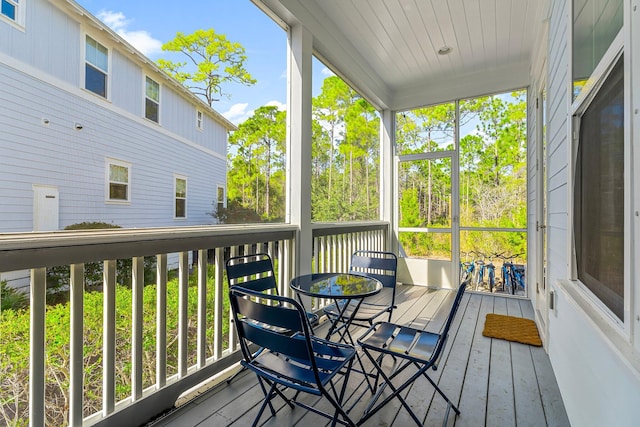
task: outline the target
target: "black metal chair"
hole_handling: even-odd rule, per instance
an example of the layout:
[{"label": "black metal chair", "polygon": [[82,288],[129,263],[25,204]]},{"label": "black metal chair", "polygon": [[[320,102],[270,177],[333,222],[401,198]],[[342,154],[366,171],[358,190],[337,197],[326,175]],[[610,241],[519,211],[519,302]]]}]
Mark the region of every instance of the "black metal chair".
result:
[{"label": "black metal chair", "polygon": [[[292,409],[297,405],[343,425],[356,426],[342,408],[342,404],[351,368],[356,352],[354,346],[331,342],[312,335],[308,324],[306,312],[300,303],[293,299],[275,295],[270,295],[232,285],[229,295],[234,322],[240,341],[240,347],[244,358],[241,362],[242,366],[253,371],[258,377],[265,399],[252,426],[257,425],[266,407],[270,408],[271,413],[274,417],[276,413],[271,401],[279,395]],[[300,391],[323,397],[334,407],[334,414],[327,413],[297,400]],[[344,374],[343,382],[339,393],[333,380],[340,373]],[[257,353],[250,350],[251,343],[256,345],[263,350]],[[285,395],[286,389],[295,390],[295,395],[290,398]],[[287,330],[292,334],[282,334],[277,330]]]},{"label": "black metal chair", "polygon": [[[358,340],[363,351],[373,364],[376,378],[374,387],[377,391],[360,419],[359,424],[367,420],[394,398],[398,399],[418,425],[422,427],[422,423],[418,418],[402,396],[401,392],[411,385],[417,378],[424,376],[433,386],[438,393],[444,398],[448,405],[443,425],[446,425],[451,408],[459,415],[460,411],[427,374],[428,369],[436,370],[439,359],[445,346],[450,328],[457,311],[466,288],[469,283],[469,278],[459,286],[452,306],[443,329],[440,333],[436,333],[388,322],[379,322],[370,327]],[[409,366],[414,366],[418,369],[411,377],[402,376],[404,381],[397,385],[393,385],[393,380]],[[386,354],[392,356],[393,366],[388,374],[381,364]],[[383,391],[387,386],[393,391],[380,402],[376,403]],[[383,381],[378,388],[379,377],[383,377]]]},{"label": "black metal chair", "polygon": [[[225,265],[229,287],[236,286],[240,286],[247,289],[267,294],[278,295],[276,276],[273,267],[273,263],[270,256],[264,253],[253,254],[233,257],[228,259]],[[306,315],[312,331],[313,325],[318,323],[319,317],[316,313],[307,312]],[[242,371],[241,370],[226,380],[228,384]],[[290,332],[285,330],[279,329],[280,333],[290,334]]]},{"label": "black metal chair", "polygon": [[[323,310],[327,317],[334,321],[340,316],[340,320],[345,321],[353,316],[351,324],[369,327],[379,317],[388,312],[388,321],[391,321],[392,312],[395,307],[395,300],[397,265],[397,258],[395,254],[388,252],[362,250],[353,253],[349,273],[363,275],[377,279],[383,284],[383,291],[375,297],[384,303],[375,303],[363,301],[358,308],[357,302],[352,301],[347,308],[329,304]],[[337,331],[344,335],[349,331],[340,331],[339,327]],[[346,300],[338,304],[347,304]],[[357,310],[354,316],[353,310]]]}]

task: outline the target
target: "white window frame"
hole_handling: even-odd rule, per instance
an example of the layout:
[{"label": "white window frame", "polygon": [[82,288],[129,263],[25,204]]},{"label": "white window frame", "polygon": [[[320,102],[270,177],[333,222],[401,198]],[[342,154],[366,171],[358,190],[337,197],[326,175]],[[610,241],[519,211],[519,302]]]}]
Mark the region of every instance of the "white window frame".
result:
[{"label": "white window frame", "polygon": [[[11,5],[15,8],[15,18],[13,19],[6,15],[0,12],[0,18],[22,30],[24,30],[25,20],[26,2],[29,0],[1,0],[2,3],[7,3]],[[0,2],[0,11],[2,5]]]},{"label": "white window frame", "polygon": [[[105,159],[105,202],[109,204],[130,204],[132,199],[132,163],[110,158]],[[110,199],[110,189],[111,185],[110,172],[112,165],[127,168],[127,182],[125,183],[127,186],[127,199]],[[115,183],[123,184],[124,183],[113,181]]]},{"label": "white window frame", "polygon": [[[143,117],[150,121],[160,124],[160,110],[161,92],[162,88],[160,83],[151,77],[145,74],[143,82],[144,99],[143,112]],[[158,88],[158,99],[156,100],[148,96],[147,91],[147,79],[156,84]],[[148,117],[147,116],[147,100],[151,101],[157,105],[157,120],[154,120]]]},{"label": "white window frame", "polygon": [[196,127],[197,129],[202,131],[204,128],[204,115],[202,111],[202,110],[197,109],[196,112]]},{"label": "white window frame", "polygon": [[[216,189],[216,206],[219,211],[220,207],[225,208],[227,207],[226,192],[226,187],[222,185],[218,185]],[[222,196],[222,200],[220,200],[220,196]]]},{"label": "white window frame", "polygon": [[[178,174],[173,174],[173,214],[174,220],[186,220],[188,217],[188,202],[188,180],[187,176]],[[184,197],[178,197],[177,192],[177,181],[182,179],[185,183],[185,193]],[[176,205],[178,200],[184,200],[184,216],[177,216]]]},{"label": "white window frame", "polygon": [[[630,220],[628,205],[623,208],[625,215],[624,270],[624,321],[620,319],[585,285],[578,280],[576,250],[572,243],[570,250],[571,270],[571,279],[578,285],[577,289],[582,297],[598,314],[598,321],[603,321],[623,336],[630,336],[632,319],[630,319],[632,299],[632,293],[630,281],[631,243],[629,236],[629,228]],[[593,99],[599,92],[600,88],[620,55],[624,49],[624,26],[602,58],[580,93],[574,101],[571,107],[571,115],[572,154],[570,177],[575,175],[578,138],[579,134],[579,122],[577,118],[587,109]],[[624,168],[627,172],[631,166],[630,143],[630,123],[627,111],[625,113],[625,134],[624,138],[625,150]],[[575,213],[573,209],[573,203],[575,196],[573,189],[574,182],[571,178],[570,183],[571,192],[570,199],[570,229],[573,234]],[[625,205],[631,201],[631,188],[630,173],[625,173],[624,183]],[[629,76],[625,72],[625,105],[629,105],[630,93]],[[627,56],[625,62],[629,61]]]},{"label": "white window frame", "polygon": [[[110,72],[112,68],[112,56],[110,47],[98,38],[88,33],[82,33],[82,48],[81,75],[82,77],[82,89],[102,99],[109,100],[111,91]],[[86,59],[87,49],[87,41],[88,37],[103,47],[107,50],[107,69],[106,71],[100,68]],[[106,83],[105,93],[104,97],[100,94],[93,91],[87,88],[86,70],[87,64],[105,74]]]}]

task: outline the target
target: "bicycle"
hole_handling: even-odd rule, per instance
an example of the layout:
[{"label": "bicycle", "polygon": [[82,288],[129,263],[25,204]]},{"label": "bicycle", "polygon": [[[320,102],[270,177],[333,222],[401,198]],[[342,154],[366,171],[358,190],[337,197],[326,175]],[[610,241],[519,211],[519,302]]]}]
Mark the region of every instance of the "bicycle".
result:
[{"label": "bicycle", "polygon": [[495,286],[496,288],[495,277],[495,266],[492,261],[495,256],[497,256],[497,254],[493,254],[492,256],[489,256],[489,263],[484,265],[484,267],[487,271],[489,290],[492,294],[494,291]]},{"label": "bicycle", "polygon": [[[469,278],[471,278],[473,275],[474,270],[475,266],[473,261],[461,261],[460,264],[460,268],[459,279],[460,283],[461,283]],[[466,253],[464,253],[466,259],[467,257],[468,259],[468,255],[472,253],[470,252]]]},{"label": "bicycle", "polygon": [[521,264],[514,264],[512,260],[523,254],[508,255],[498,255],[503,260],[503,264],[501,270],[503,285],[504,290],[513,295],[515,295],[518,288],[522,288],[523,292],[525,289],[525,267]]},{"label": "bicycle", "polygon": [[[480,286],[484,284],[485,263],[483,259],[479,259],[474,261],[475,265],[477,269],[476,278],[476,283],[475,290],[477,291]],[[477,255],[482,256],[482,254],[477,253]]]},{"label": "bicycle", "polygon": [[[477,253],[475,254],[482,258],[482,259],[474,261],[478,269],[476,279],[476,291],[480,286],[485,287],[485,274],[487,280],[486,284],[487,284],[491,293],[493,293],[496,284],[495,281],[495,266],[492,261],[493,256],[487,256],[481,253]],[[484,259],[489,258],[488,262]]]}]

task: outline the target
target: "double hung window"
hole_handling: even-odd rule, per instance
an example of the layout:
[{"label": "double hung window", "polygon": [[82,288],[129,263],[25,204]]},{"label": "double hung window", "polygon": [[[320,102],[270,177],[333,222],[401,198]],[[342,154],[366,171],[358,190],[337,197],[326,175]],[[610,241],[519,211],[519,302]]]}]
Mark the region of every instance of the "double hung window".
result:
[{"label": "double hung window", "polygon": [[221,186],[217,186],[217,208],[218,212],[226,206],[225,187]]},{"label": "double hung window", "polygon": [[86,35],[85,56],[85,89],[105,98],[107,98],[108,80],[108,49],[92,38]]},{"label": "double hung window", "polygon": [[203,130],[203,115],[202,111],[198,110],[196,112],[196,128],[199,130]]},{"label": "double hung window", "polygon": [[624,137],[624,78],[623,55],[617,61],[600,87],[584,110],[577,115],[579,128],[576,155],[574,189],[574,228],[577,278],[607,307],[620,319],[624,321]]},{"label": "double hung window", "polygon": [[145,116],[146,118],[155,122],[159,122],[159,113],[160,91],[160,87],[158,83],[152,79],[147,76],[145,82]]},{"label": "double hung window", "polygon": [[624,278],[625,238],[625,172],[625,157],[624,76],[623,13],[624,5],[622,0],[601,1],[597,0],[573,0],[572,50],[572,67],[574,104],[574,138],[573,227],[576,277],[604,307],[624,322],[625,283]]},{"label": "double hung window", "polygon": [[[21,8],[24,7],[24,4],[20,3],[20,0],[0,0],[1,2],[0,11],[1,15],[17,23],[22,24],[21,19]],[[26,0],[22,0],[23,2]]]},{"label": "double hung window", "polygon": [[112,160],[107,160],[107,200],[117,202],[130,202],[130,171],[131,167],[128,163]]},{"label": "double hung window", "polygon": [[175,210],[174,214],[175,218],[180,218],[182,219],[187,217],[186,209],[187,189],[187,181],[186,177],[175,176],[174,184],[175,204]]}]

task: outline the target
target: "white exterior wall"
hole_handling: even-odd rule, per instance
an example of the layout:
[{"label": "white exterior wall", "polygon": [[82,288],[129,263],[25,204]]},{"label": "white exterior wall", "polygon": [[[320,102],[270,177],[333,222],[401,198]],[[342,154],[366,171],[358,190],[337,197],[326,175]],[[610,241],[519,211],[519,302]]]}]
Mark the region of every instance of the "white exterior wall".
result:
[{"label": "white exterior wall", "polygon": [[[572,258],[571,206],[572,190],[572,150],[570,138],[571,86],[570,68],[571,58],[571,1],[553,0],[551,6],[546,64],[547,98],[547,144],[548,166],[547,177],[548,199],[548,254],[547,273],[549,290],[554,293],[554,309],[549,310],[547,348],[571,424],[575,426],[637,426],[640,419],[640,346],[634,339],[634,332],[638,327],[637,317],[640,307],[637,296],[638,284],[632,273],[630,280],[632,292],[624,298],[631,301],[631,320],[627,319],[627,327],[619,326],[571,280]],[[535,203],[539,193],[535,185],[537,171],[534,165],[537,147],[536,127],[530,124],[529,135],[530,149],[529,188],[528,203]],[[531,69],[532,96],[538,92],[545,78],[537,73],[537,69]],[[638,55],[640,44],[625,47],[625,56]],[[530,235],[535,235],[535,217],[530,214]],[[630,115],[639,106],[637,93],[634,105],[625,114]],[[627,81],[640,72],[632,68],[631,74],[624,75]],[[628,0],[625,5],[625,13],[630,10],[635,2]],[[631,20],[637,27],[639,19],[635,14]],[[536,110],[532,104],[529,109],[530,118]],[[638,148],[638,138],[634,137],[634,146]],[[535,245],[530,247],[531,254],[535,253]],[[629,235],[633,235],[634,227],[632,222],[631,229]],[[635,169],[639,168],[636,154]],[[627,28],[630,20],[625,18]],[[627,35],[627,42],[633,38]]]},{"label": "white exterior wall", "polygon": [[[33,230],[33,185],[55,186],[59,191],[59,228],[82,221],[102,221],[126,227],[143,227],[211,224],[214,220],[208,213],[214,209],[218,186],[226,187],[226,147],[229,124],[222,124],[206,105],[182,93],[162,74],[145,64],[135,55],[94,27],[80,15],[71,17],[54,5],[65,6],[66,1],[28,0],[24,31],[0,19],[0,213],[0,232],[29,231]],[[109,89],[110,97],[106,100],[84,89],[82,48],[86,33],[108,47],[110,55]],[[130,202],[126,204],[107,202],[107,158],[130,163]],[[161,84],[159,124],[144,118],[144,81],[146,74]],[[174,219],[174,175],[187,177],[187,219]],[[204,125],[202,131],[196,128],[196,109],[203,112]],[[75,129],[75,123],[83,124],[82,130]]]}]

